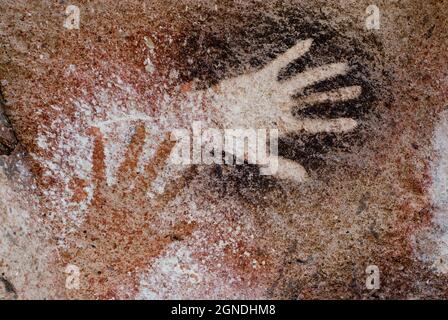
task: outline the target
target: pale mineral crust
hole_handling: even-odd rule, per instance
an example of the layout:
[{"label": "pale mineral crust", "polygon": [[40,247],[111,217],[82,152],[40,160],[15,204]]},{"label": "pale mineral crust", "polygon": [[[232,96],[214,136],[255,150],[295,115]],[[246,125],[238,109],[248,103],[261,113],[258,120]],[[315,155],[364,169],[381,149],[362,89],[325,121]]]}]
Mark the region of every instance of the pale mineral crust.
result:
[{"label": "pale mineral crust", "polygon": [[[362,0],[206,1],[40,1],[0,0],[0,167],[0,299],[405,299],[448,299],[448,199],[446,192],[448,173],[448,40],[447,1],[428,0],[366,1]],[[217,125],[225,103],[253,107],[250,117],[235,120],[275,118],[272,87],[261,81],[252,83],[251,74],[265,70],[298,43],[307,39],[314,41],[305,55],[292,59],[270,82],[286,85],[308,70],[313,70],[303,82],[316,77],[320,79],[292,98],[304,103],[285,112],[290,117],[315,121],[280,137],[278,154],[303,169],[307,177],[301,182],[260,174],[256,165],[195,165],[180,168],[168,162],[174,145],[168,134],[175,128],[191,128],[194,121]],[[380,10],[380,29],[366,29],[367,8],[374,3]],[[380,273],[380,287],[371,291],[366,285],[366,267],[377,266]],[[65,27],[69,4],[79,7],[79,29]],[[342,118],[357,125],[354,130],[335,130],[325,120]],[[347,73],[326,77],[319,65],[349,66]],[[330,91],[324,104],[313,105],[310,95]],[[235,88],[226,89],[223,83],[236,83]],[[333,93],[342,87],[351,87],[342,93]],[[196,92],[209,92],[210,97]]]}]

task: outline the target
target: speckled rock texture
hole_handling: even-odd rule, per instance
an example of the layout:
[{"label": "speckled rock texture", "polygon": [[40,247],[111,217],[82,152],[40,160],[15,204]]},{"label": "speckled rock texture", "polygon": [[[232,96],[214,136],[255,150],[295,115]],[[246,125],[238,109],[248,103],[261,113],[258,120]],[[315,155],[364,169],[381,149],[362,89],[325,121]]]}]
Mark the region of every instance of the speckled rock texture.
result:
[{"label": "speckled rock texture", "polygon": [[[44,1],[0,0],[0,168],[0,299],[448,299],[448,1],[444,0],[348,0],[220,1],[216,0],[138,1]],[[280,158],[278,175],[262,175],[258,165],[175,165],[170,160],[177,143],[169,138],[174,129],[190,128],[200,120],[204,127],[274,127],[279,129],[278,153]],[[376,5],[380,12],[379,29],[366,28],[369,5]],[[378,266],[380,286],[374,289],[366,286],[368,266]],[[79,7],[79,28],[67,28],[66,21],[73,14],[68,5]]]}]

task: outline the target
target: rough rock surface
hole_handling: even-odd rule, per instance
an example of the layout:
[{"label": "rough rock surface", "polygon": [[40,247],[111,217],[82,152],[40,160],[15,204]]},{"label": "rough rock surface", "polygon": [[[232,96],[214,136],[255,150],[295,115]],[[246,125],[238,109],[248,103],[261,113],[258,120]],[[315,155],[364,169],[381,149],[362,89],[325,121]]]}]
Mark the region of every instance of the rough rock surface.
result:
[{"label": "rough rock surface", "polygon": [[[0,116],[0,299],[137,299],[252,298],[289,299],[344,298],[353,299],[448,298],[448,252],[446,180],[448,176],[448,59],[447,0],[356,1],[352,0],[218,1],[40,1],[4,0],[0,2],[0,77],[2,94]],[[283,176],[261,176],[257,165],[195,165],[180,168],[167,161],[175,145],[167,138],[174,128],[190,128],[195,120],[211,125],[241,123],[264,120],[286,130],[279,140],[279,153],[289,165]],[[67,5],[77,5],[80,10],[80,29],[65,29]],[[381,10],[379,30],[366,29],[367,7],[373,3]],[[380,273],[380,288],[372,291],[366,288],[366,267],[376,265]],[[309,97],[324,92],[334,92],[345,86],[354,90],[327,96],[325,103],[313,104]],[[302,55],[289,57],[291,47],[312,38],[310,48]],[[319,66],[349,67],[335,75]],[[294,181],[293,170],[303,170],[303,181]],[[280,91],[304,83],[301,92]],[[274,109],[289,101],[294,102],[287,111]],[[274,68],[279,60],[287,63]]]}]

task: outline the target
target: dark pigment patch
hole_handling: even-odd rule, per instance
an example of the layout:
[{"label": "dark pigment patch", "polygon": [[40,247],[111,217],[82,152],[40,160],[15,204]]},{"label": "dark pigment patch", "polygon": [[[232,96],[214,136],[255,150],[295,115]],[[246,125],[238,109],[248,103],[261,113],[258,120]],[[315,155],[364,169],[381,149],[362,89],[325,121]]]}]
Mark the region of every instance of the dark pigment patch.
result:
[{"label": "dark pigment patch", "polygon": [[[202,89],[218,83],[222,79],[234,76],[261,68],[301,40],[312,38],[313,42],[309,52],[291,63],[279,73],[278,78],[280,82],[309,69],[331,63],[345,62],[351,67],[348,74],[323,81],[304,89],[296,98],[318,92],[329,91],[349,86],[361,86],[362,92],[358,98],[342,102],[296,106],[291,111],[297,119],[311,118],[328,119],[343,117],[352,118],[358,121],[359,127],[352,132],[341,134],[328,133],[308,134],[297,132],[281,138],[279,144],[279,155],[298,162],[308,170],[316,170],[325,165],[329,165],[326,156],[336,152],[349,152],[353,146],[361,146],[369,134],[367,121],[374,121],[378,116],[375,106],[380,79],[375,79],[369,68],[375,61],[372,46],[381,51],[381,43],[375,43],[376,39],[350,38],[342,34],[337,30],[321,23],[318,17],[297,6],[281,5],[277,7],[261,8],[259,3],[254,10],[244,9],[228,4],[219,15],[214,11],[197,9],[192,11],[200,12],[201,23],[193,23],[186,40],[187,46],[180,46],[180,57],[188,57],[190,61],[184,63],[185,67],[180,73],[184,81],[198,80]],[[244,174],[240,172],[235,174],[235,179],[241,181],[241,188],[253,189],[254,180],[261,177],[254,168],[247,168]],[[266,182],[263,176],[261,184],[265,186]]]}]

